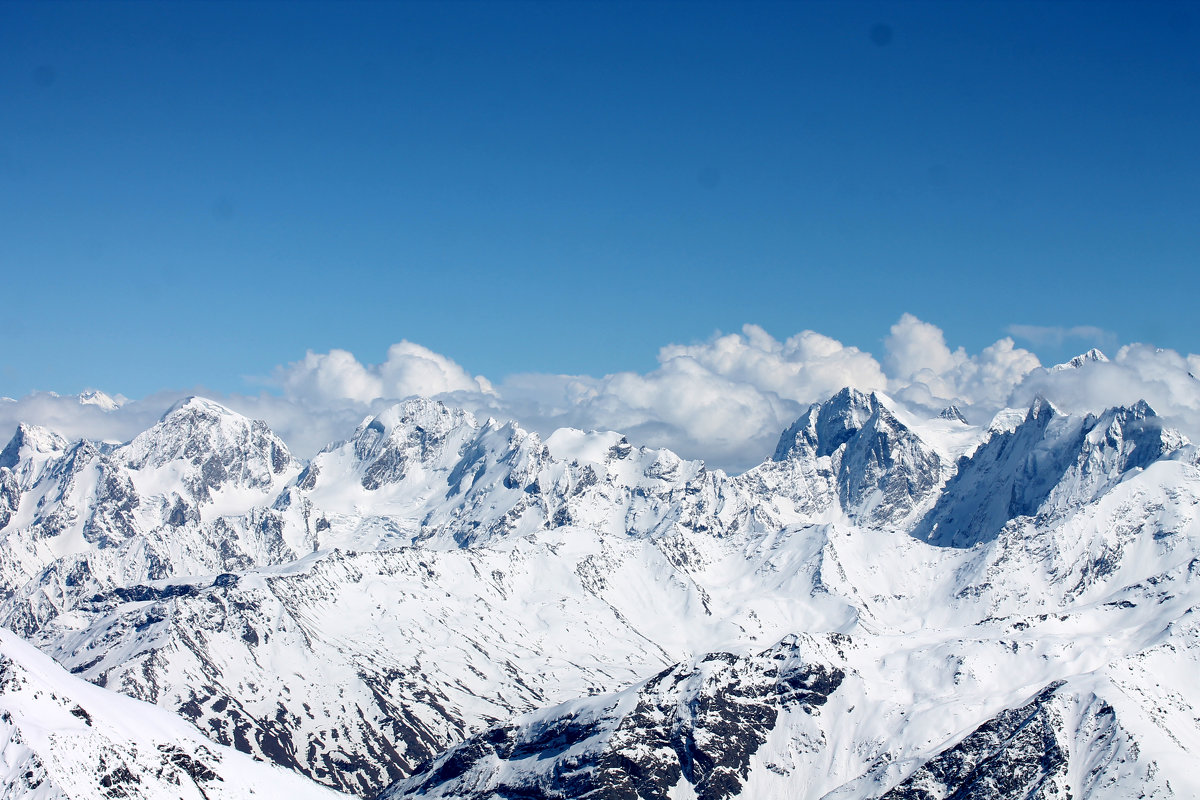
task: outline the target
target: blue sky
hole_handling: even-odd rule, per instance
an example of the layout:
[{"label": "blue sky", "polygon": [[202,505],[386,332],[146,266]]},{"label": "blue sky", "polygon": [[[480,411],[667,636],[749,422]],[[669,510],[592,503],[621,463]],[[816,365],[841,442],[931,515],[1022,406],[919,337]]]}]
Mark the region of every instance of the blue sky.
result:
[{"label": "blue sky", "polygon": [[99,387],[131,396],[201,384],[227,392],[255,388],[243,378],[336,347],[376,364],[394,341],[416,341],[493,380],[517,372],[605,373],[653,368],[658,348],[756,324],[780,339],[809,328],[879,355],[890,326],[906,311],[943,328],[948,343],[976,352],[1017,325],[1050,327],[1037,341],[1017,340],[1049,363],[1091,346],[1140,341],[1196,353],[1200,237],[1200,8],[1193,4],[1119,3],[250,3],[4,3],[0,4],[0,244],[5,320],[0,332],[0,395]]}]

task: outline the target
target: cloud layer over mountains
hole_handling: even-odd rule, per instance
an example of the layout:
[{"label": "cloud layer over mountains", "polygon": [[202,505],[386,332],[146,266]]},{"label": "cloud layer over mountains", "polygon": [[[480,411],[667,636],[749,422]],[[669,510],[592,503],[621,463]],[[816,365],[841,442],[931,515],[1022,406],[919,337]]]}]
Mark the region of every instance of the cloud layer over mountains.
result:
[{"label": "cloud layer over mountains", "polygon": [[882,359],[813,331],[803,331],[780,342],[755,324],[697,345],[667,345],[659,350],[657,368],[647,373],[622,372],[604,376],[532,374],[510,375],[498,383],[470,374],[450,358],[405,340],[393,345],[381,364],[364,364],[347,351],[308,352],[303,359],[276,368],[267,382],[274,391],[255,395],[214,393],[201,388],[157,393],[112,410],[43,392],[0,403],[0,438],[22,421],[43,425],[68,436],[123,441],[154,422],[174,401],[189,394],[205,394],[248,416],[264,419],[302,458],[351,433],[364,416],[412,395],[434,396],[482,415],[516,418],[523,426],[544,433],[562,426],[619,430],[638,443],[669,447],[682,455],[732,470],[746,469],[771,454],[778,434],[808,406],[845,386],[888,393],[918,414],[933,415],[952,403],[974,424],[986,424],[1001,407],[1026,405],[1040,394],[1067,411],[1094,411],[1143,399],[1192,439],[1200,439],[1200,359],[1138,343],[1121,347],[1111,360],[1085,359],[1070,369],[1045,368],[1034,354],[1004,337],[974,355],[948,346],[940,328],[907,313],[889,329]]}]

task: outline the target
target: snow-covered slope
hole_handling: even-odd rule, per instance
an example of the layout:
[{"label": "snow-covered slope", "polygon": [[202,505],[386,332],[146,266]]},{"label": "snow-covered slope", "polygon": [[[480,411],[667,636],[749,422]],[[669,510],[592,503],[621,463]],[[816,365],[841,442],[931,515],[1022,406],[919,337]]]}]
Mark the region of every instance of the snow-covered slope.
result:
[{"label": "snow-covered slope", "polygon": [[[1118,796],[1133,786],[1187,796],[1198,703],[1186,677],[1194,662],[1200,476],[1195,449],[1141,404],[1085,417],[1066,416],[1042,401],[978,428],[956,413],[921,419],[883,395],[845,390],[813,406],[782,434],[774,455],[743,475],[729,476],[666,451],[635,447],[617,433],[560,430],[546,437],[423,399],[409,400],[364,421],[353,435],[302,465],[266,427],[202,399],[185,400],[128,445],[102,446],[23,425],[0,456],[0,620],[79,677],[175,713],[211,739],[361,797],[417,792],[459,797],[569,797],[585,790],[621,797],[938,797],[1015,791],[1004,770],[1029,777],[1021,790],[1049,796]],[[1155,722],[1169,707],[1176,716],[1166,729]]]},{"label": "snow-covered slope", "polygon": [[94,686],[65,672],[59,665],[7,630],[0,629],[0,780],[4,797],[16,800],[55,800],[62,798],[228,799],[289,797],[298,800],[334,800],[343,795],[318,786],[284,770],[209,741],[181,719],[161,709]]},{"label": "snow-covered slope", "polygon": [[[384,796],[554,798],[593,796],[660,798],[821,798],[1196,797],[1200,782],[1190,765],[1200,741],[1196,675],[1200,568],[1194,555],[1185,562],[1168,558],[1136,584],[1096,579],[1089,598],[1071,599],[1073,583],[1050,579],[1025,614],[994,615],[1010,598],[980,607],[965,597],[952,615],[910,630],[879,630],[860,623],[847,633],[789,636],[767,650],[709,654],[690,659],[622,692],[568,701],[474,735],[391,788]],[[1148,562],[1132,557],[1122,567],[1132,579]],[[1193,519],[1185,526],[1193,554],[1200,534]]]},{"label": "snow-covered slope", "polygon": [[[993,683],[991,697],[974,684],[983,665],[1000,665],[1011,654],[981,641],[964,641],[959,655],[939,664],[949,652],[944,646],[905,648],[838,634],[789,638],[753,654],[711,653],[676,666],[622,692],[576,700],[527,715],[475,735],[429,762],[415,775],[390,787],[381,797],[524,798],[554,800],[579,797],[698,798],[721,800],[734,797],[860,799],[1139,797],[1196,797],[1200,782],[1188,764],[1200,741],[1195,719],[1185,718],[1198,698],[1183,675],[1197,664],[1179,640],[1068,678],[1046,678],[1054,669],[1026,673],[1028,684],[1014,689]],[[1146,697],[1147,674],[1134,671],[1156,658],[1184,693],[1154,689]],[[905,669],[896,652],[921,669]],[[886,677],[871,663],[880,661],[890,669]],[[945,680],[930,693],[928,683]]]}]

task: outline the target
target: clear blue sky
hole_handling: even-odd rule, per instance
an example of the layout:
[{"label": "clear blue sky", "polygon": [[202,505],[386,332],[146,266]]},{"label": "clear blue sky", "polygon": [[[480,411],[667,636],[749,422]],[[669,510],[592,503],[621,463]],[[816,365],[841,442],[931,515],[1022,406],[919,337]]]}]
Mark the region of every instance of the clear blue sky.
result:
[{"label": "clear blue sky", "polygon": [[[0,2],[0,262],[4,321],[0,329],[0,395],[95,386],[135,396],[168,387],[246,388],[241,378],[334,346],[373,362],[402,337],[426,345],[495,380],[517,371],[603,372],[650,369],[658,347],[758,323],[780,338],[808,327],[879,354],[888,326],[907,310],[944,328],[949,342],[975,351],[1003,335],[1008,325],[1091,326],[1185,352],[1200,350],[1200,5],[1149,3],[467,3],[24,3]],[[1048,361],[1086,347],[1087,342],[1033,348]]]}]

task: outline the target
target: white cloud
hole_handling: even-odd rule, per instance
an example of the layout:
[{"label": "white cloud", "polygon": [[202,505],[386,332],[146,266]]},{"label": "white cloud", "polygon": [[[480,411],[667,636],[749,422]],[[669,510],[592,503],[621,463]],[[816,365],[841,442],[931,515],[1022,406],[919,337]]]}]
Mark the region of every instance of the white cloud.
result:
[{"label": "white cloud", "polygon": [[898,322],[891,327],[890,334],[885,340],[885,347],[888,354],[884,361],[895,385],[902,386],[912,382],[922,382],[934,393],[945,395],[953,393],[950,384],[946,383],[946,377],[969,358],[962,347],[952,353],[946,344],[943,332],[935,326],[920,320],[912,314],[905,313]]},{"label": "white cloud", "polygon": [[1000,339],[973,357],[961,347],[954,351],[947,347],[942,330],[909,314],[904,314],[892,328],[885,342],[891,390],[896,397],[927,411],[936,411],[952,403],[969,412],[974,409],[976,418],[988,417],[1003,406],[1013,390],[1026,376],[1041,366],[1035,354],[1016,346],[1011,338]]},{"label": "white cloud", "polygon": [[165,410],[189,392],[162,392],[134,401],[128,401],[116,410],[108,411],[99,406],[80,402],[77,396],[62,396],[47,392],[36,392],[19,399],[0,402],[0,449],[7,443],[7,437],[21,422],[49,428],[72,440],[80,438],[107,441],[127,441],[159,419]]},{"label": "white cloud", "polygon": [[678,360],[682,364],[690,360],[712,374],[740,384],[746,384],[791,400],[811,403],[811,398],[825,396],[846,386],[869,390],[886,388],[887,380],[878,363],[871,355],[813,331],[804,331],[780,343],[758,325],[745,325],[741,334],[718,336],[706,344],[688,346],[670,345],[660,349],[659,362],[665,367]]},{"label": "white cloud", "polygon": [[425,347],[406,341],[402,341],[389,347],[386,360],[379,365],[363,365],[349,351],[334,349],[324,355],[308,351],[304,359],[276,369],[273,382],[281,387],[285,396],[303,404],[319,407],[332,403],[341,405],[345,400],[367,405],[378,399],[400,399],[416,395],[433,396],[459,391],[489,393],[493,391],[491,385],[485,378],[472,376],[454,361]]},{"label": "white cloud", "polygon": [[994,406],[1000,404],[1023,379],[1041,366],[1037,357],[1031,352],[1015,346],[1012,339],[1006,337],[985,348],[979,355],[970,359],[958,370],[958,382],[962,396],[972,405]]},{"label": "white cloud", "polygon": [[758,326],[746,325],[740,334],[719,335],[702,344],[665,346],[659,351],[659,368],[645,374],[622,372],[596,379],[584,376],[516,376],[500,385],[498,393],[513,416],[543,432],[560,425],[619,430],[645,444],[668,447],[686,457],[703,458],[714,464],[741,470],[771,455],[780,432],[809,405],[848,385],[868,391],[886,387],[887,380],[873,356],[809,330],[780,342]]},{"label": "white cloud", "polygon": [[224,395],[202,391],[161,393],[109,411],[79,404],[76,398],[37,394],[0,405],[0,430],[11,430],[19,420],[44,425],[69,436],[125,440],[152,424],[176,399],[191,393],[205,394],[248,416],[264,419],[302,458],[349,434],[364,417],[410,395],[434,396],[482,415],[516,419],[527,427],[545,434],[560,426],[620,430],[638,443],[660,446],[731,469],[747,468],[771,454],[778,436],[810,403],[823,400],[846,385],[866,391],[883,389],[915,411],[932,414],[954,402],[972,422],[985,422],[1004,405],[1026,405],[1039,393],[1070,411],[1091,411],[1143,399],[1194,438],[1200,438],[1200,383],[1187,373],[1200,374],[1200,358],[1135,344],[1120,349],[1113,361],[1054,373],[1042,368],[1036,356],[1004,337],[974,355],[947,345],[942,330],[907,313],[889,330],[882,365],[870,354],[810,330],[780,341],[758,326],[746,325],[740,333],[717,335],[705,342],[662,347],[656,368],[648,373],[622,372],[606,376],[526,374],[509,376],[496,386],[444,356],[407,340],[392,346],[382,364],[363,363],[345,350],[306,354],[303,359],[277,368],[269,382],[278,393]]},{"label": "white cloud", "polygon": [[1129,405],[1143,399],[1160,415],[1195,441],[1200,441],[1200,381],[1191,375],[1200,361],[1196,355],[1183,356],[1176,352],[1141,344],[1131,344],[1121,348],[1110,362],[1087,362],[1077,369],[1034,372],[1008,398],[1011,405],[1026,405],[1039,393],[1065,411],[1094,413],[1109,407]]}]

